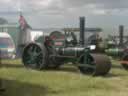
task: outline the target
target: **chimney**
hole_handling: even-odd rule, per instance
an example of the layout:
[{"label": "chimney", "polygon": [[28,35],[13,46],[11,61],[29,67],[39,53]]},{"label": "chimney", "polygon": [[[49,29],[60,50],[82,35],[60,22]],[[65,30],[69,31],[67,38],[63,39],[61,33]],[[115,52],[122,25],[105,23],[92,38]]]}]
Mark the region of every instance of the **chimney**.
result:
[{"label": "chimney", "polygon": [[123,42],[125,41],[123,41],[124,35],[124,27],[125,26],[121,25],[119,27],[119,45],[122,46],[123,46]]},{"label": "chimney", "polygon": [[85,44],[85,17],[80,17],[80,45],[84,46]]}]

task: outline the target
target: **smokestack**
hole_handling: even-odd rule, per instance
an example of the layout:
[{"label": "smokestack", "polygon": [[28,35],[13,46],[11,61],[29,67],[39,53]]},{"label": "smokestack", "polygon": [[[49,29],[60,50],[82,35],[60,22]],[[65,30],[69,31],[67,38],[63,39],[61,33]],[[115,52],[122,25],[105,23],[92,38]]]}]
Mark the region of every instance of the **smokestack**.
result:
[{"label": "smokestack", "polygon": [[123,46],[123,42],[124,32],[124,27],[125,26],[121,25],[119,27],[119,41],[120,39],[119,44],[121,46]]},{"label": "smokestack", "polygon": [[85,32],[84,34],[85,30],[85,17],[80,17],[80,43],[83,47],[85,44]]}]

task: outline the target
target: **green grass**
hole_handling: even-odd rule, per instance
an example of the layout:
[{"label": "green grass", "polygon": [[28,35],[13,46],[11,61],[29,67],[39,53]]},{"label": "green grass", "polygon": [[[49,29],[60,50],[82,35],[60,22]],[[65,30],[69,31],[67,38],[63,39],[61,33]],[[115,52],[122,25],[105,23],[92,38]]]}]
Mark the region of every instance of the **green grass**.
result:
[{"label": "green grass", "polygon": [[80,74],[79,70],[76,69],[78,68],[67,66],[63,67],[59,70],[40,71],[36,71],[24,68],[25,67],[21,64],[20,60],[12,60],[14,61],[8,60],[2,61],[3,64],[1,69],[0,70],[0,78],[4,80],[4,83],[6,87],[6,92],[5,90],[4,96],[128,96],[128,72],[122,68],[120,64],[116,61],[112,61],[113,63],[113,67],[109,74],[107,76],[103,77],[94,77]]}]

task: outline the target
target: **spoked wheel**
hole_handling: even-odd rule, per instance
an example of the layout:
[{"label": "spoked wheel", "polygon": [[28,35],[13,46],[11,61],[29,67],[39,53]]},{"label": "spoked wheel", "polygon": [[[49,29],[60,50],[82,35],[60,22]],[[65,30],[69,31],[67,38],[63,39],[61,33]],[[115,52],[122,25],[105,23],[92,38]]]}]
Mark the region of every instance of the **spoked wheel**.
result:
[{"label": "spoked wheel", "polygon": [[93,54],[91,55],[87,55],[87,57],[82,56],[79,63],[80,63],[79,69],[80,71],[81,72],[85,74],[93,75],[94,76],[101,75],[105,75],[109,72],[111,67],[111,63],[109,59],[106,55],[97,54]]},{"label": "spoked wheel", "polygon": [[32,43],[28,45],[24,48],[22,56],[22,59],[23,63],[26,67],[34,69],[41,70],[41,69],[46,67],[47,55],[47,51],[45,47],[45,46],[34,43]]},{"label": "spoked wheel", "polygon": [[122,57],[121,64],[122,65],[124,69],[128,70],[128,54],[126,54]]}]

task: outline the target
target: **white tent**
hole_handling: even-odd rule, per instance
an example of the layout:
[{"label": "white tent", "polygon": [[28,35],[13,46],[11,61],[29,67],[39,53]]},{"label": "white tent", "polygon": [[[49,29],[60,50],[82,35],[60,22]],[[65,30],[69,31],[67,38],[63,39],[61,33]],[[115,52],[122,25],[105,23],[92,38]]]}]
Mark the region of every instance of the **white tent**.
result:
[{"label": "white tent", "polygon": [[43,32],[41,31],[31,30],[30,34],[31,38],[31,42],[33,42],[38,38],[43,35]]}]

